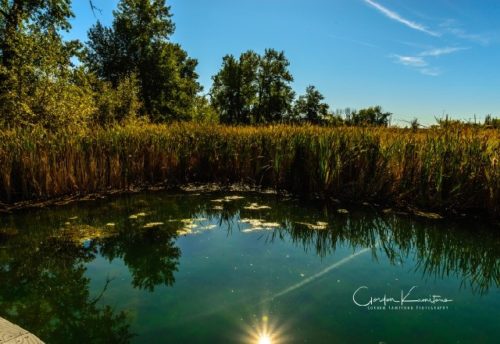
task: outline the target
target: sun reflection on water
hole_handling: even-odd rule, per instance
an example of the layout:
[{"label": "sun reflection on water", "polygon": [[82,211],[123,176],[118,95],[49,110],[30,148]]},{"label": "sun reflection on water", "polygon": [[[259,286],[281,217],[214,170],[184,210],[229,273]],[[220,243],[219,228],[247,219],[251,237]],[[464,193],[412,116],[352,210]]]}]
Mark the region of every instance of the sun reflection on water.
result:
[{"label": "sun reflection on water", "polygon": [[278,325],[271,322],[268,316],[264,314],[254,326],[247,325],[246,330],[247,336],[244,342],[250,344],[277,344],[284,343],[284,328],[276,326]]},{"label": "sun reflection on water", "polygon": [[266,334],[262,334],[258,339],[258,344],[272,344],[272,341],[270,336]]}]

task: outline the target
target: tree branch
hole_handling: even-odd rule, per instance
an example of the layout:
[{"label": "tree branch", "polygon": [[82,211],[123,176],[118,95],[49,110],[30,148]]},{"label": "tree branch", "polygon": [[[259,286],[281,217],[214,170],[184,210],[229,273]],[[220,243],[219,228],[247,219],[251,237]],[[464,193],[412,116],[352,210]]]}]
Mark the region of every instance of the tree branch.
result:
[{"label": "tree branch", "polygon": [[89,0],[89,3],[92,11],[95,17],[95,12],[98,11],[96,12],[102,13],[101,9],[100,9],[94,5],[93,0]]}]

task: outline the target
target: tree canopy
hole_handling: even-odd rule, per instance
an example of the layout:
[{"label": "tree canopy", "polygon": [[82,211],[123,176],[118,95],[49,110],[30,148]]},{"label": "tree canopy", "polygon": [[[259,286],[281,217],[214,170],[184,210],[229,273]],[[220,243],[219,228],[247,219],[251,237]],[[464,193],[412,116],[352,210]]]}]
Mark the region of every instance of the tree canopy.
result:
[{"label": "tree canopy", "polygon": [[291,111],[294,95],[290,83],[294,80],[288,69],[289,63],[285,56],[284,52],[279,52],[273,49],[266,49],[262,56],[250,50],[244,53],[237,59],[232,55],[226,55],[223,59],[221,70],[213,78],[213,85],[210,93],[213,106],[220,114],[220,118],[223,123],[237,123],[250,124],[269,123],[282,121]]},{"label": "tree canopy", "polygon": [[375,107],[370,107],[358,111],[354,111],[348,115],[347,114],[346,122],[351,125],[363,125],[384,126],[388,126],[392,115],[392,113],[384,112],[381,106],[373,106]]},{"label": "tree canopy", "polygon": [[0,121],[10,126],[39,124],[50,128],[61,127],[68,128],[85,121],[95,110],[91,91],[86,82],[82,68],[73,65],[71,59],[81,53],[81,45],[75,41],[64,42],[59,31],[70,29],[69,18],[73,16],[70,7],[71,0],[5,0],[0,2],[0,74]]},{"label": "tree canopy", "polygon": [[140,90],[140,98],[143,104],[143,113],[148,114],[153,121],[180,120],[189,119],[192,115],[195,99],[201,87],[197,81],[198,76],[195,71],[197,61],[189,57],[180,45],[169,42],[170,35],[174,32],[175,26],[171,19],[170,7],[166,5],[164,0],[121,0],[114,14],[114,19],[111,27],[105,27],[99,22],[89,30],[89,35],[87,63],[91,71],[95,72],[100,78],[110,82],[116,87],[123,78],[136,73]]},{"label": "tree canopy", "polygon": [[315,86],[310,85],[306,89],[305,95],[300,96],[296,101],[294,106],[293,117],[294,120],[304,120],[309,122],[318,124],[325,120],[329,114],[328,112],[329,106],[328,104],[321,102],[324,100],[324,96],[317,90]]}]

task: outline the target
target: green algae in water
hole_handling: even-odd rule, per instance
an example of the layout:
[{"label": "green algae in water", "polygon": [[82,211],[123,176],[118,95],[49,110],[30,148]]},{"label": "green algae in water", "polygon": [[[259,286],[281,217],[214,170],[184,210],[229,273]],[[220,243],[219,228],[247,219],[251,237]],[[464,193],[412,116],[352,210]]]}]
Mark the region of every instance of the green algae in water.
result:
[{"label": "green algae in water", "polygon": [[[40,210],[28,210],[0,217],[0,315],[36,334],[48,343],[258,343],[268,339],[273,343],[417,343],[428,342],[451,343],[496,343],[500,333],[497,323],[500,316],[500,240],[497,230],[478,223],[455,223],[400,217],[389,212],[377,214],[365,209],[349,209],[345,211],[281,200],[275,196],[250,193],[204,194],[154,192]],[[454,301],[423,306],[446,306],[446,309],[380,309],[381,302],[372,303],[372,307],[360,307],[353,302],[353,295],[357,290],[358,303],[368,303],[370,298],[397,297],[413,289],[411,297],[449,299]]]}]

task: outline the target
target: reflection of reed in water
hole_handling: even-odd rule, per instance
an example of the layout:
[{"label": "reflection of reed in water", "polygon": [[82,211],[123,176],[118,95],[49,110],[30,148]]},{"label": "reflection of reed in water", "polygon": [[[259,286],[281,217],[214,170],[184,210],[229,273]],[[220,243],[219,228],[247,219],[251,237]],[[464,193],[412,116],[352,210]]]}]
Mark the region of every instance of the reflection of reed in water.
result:
[{"label": "reflection of reed in water", "polygon": [[[281,202],[275,198],[268,196],[266,205],[270,208],[257,212],[248,212],[244,207],[250,200],[240,200],[224,205],[223,210],[214,210],[209,207],[200,207],[199,211],[218,220],[231,231],[238,224],[235,218],[256,218],[262,223],[281,223],[280,228],[270,228],[262,234],[267,241],[282,240],[288,238],[308,252],[312,251],[321,256],[332,255],[339,246],[355,249],[370,248],[375,261],[382,254],[393,264],[401,264],[413,258],[417,261],[413,269],[421,272],[424,278],[444,278],[454,276],[462,279],[462,286],[471,288],[473,292],[482,294],[488,292],[489,288],[500,286],[500,236],[486,229],[473,231],[468,228],[461,228],[457,223],[435,222],[418,220],[392,215],[378,215],[365,211],[348,215],[339,215],[334,211],[324,208],[320,211],[295,205],[293,202]],[[317,223],[329,222],[325,228],[314,229]],[[259,203],[265,202],[260,198]]]},{"label": "reflection of reed in water", "polygon": [[[0,306],[7,314],[9,309],[17,309],[24,321],[12,320],[39,334],[44,339],[50,339],[57,333],[90,327],[95,321],[103,326],[94,325],[95,335],[106,326],[113,335],[126,338],[129,334],[125,315],[99,306],[89,294],[89,282],[85,275],[85,264],[93,260],[98,253],[110,260],[121,257],[131,272],[133,287],[153,291],[157,286],[174,284],[181,252],[176,242],[179,231],[187,226],[181,219],[206,218],[208,223],[216,223],[229,234],[247,228],[248,223],[241,223],[240,219],[254,219],[270,228],[258,234],[264,240],[290,240],[308,252],[322,256],[333,254],[340,247],[348,247],[356,251],[368,248],[374,260],[385,257],[393,264],[417,261],[413,269],[422,273],[425,278],[456,276],[462,279],[464,287],[470,287],[473,292],[487,293],[490,288],[500,286],[500,238],[492,231],[471,231],[450,223],[417,221],[391,215],[378,216],[365,210],[360,213],[340,214],[325,207],[304,206],[293,201],[284,201],[274,196],[267,195],[244,194],[240,197],[227,198],[227,202],[209,202],[214,199],[226,199],[224,195],[164,195],[160,193],[119,198],[115,201],[72,206],[44,211],[33,211],[30,216],[12,216],[0,218],[0,246]],[[61,236],[60,229],[68,226],[88,235],[83,244],[71,236]],[[70,319],[71,328],[54,327],[48,319]],[[30,304],[39,310],[39,318],[30,318],[30,311],[21,311],[21,304]],[[70,225],[64,224],[76,214],[78,218],[70,221]],[[54,293],[45,292],[50,286]]]}]

